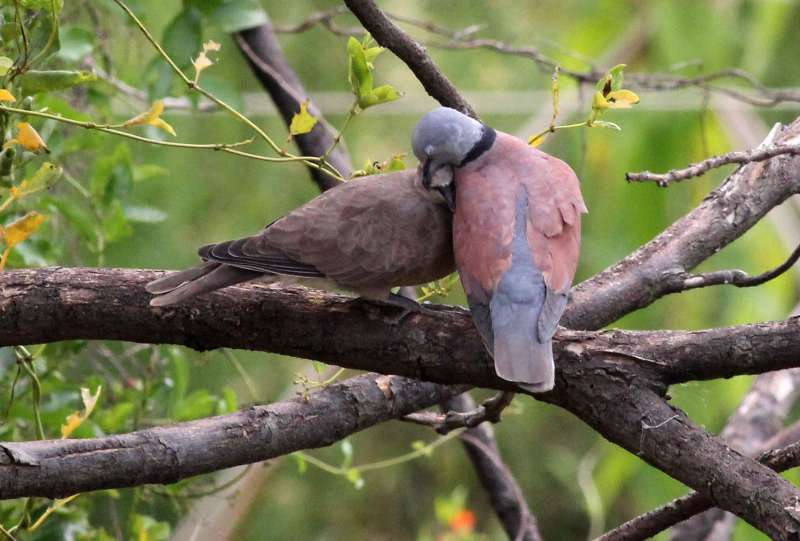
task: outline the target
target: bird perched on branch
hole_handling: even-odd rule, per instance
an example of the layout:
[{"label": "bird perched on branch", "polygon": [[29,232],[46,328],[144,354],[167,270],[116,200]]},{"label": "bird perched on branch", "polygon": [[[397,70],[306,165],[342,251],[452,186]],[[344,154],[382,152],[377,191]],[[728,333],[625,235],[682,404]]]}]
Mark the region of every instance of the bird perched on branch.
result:
[{"label": "bird perched on branch", "polygon": [[272,281],[307,281],[350,291],[366,298],[395,304],[407,311],[420,309],[416,303],[391,292],[391,287],[421,284],[447,276],[455,270],[452,248],[452,216],[441,196],[422,187],[420,170],[407,170],[355,179],[330,189],[304,205],[272,223],[256,235],[201,247],[199,253],[204,262],[197,266],[153,281],[146,285],[146,290],[156,295],[149,303],[154,306],[170,305],[198,295],[257,278]]},{"label": "bird perched on branch", "polygon": [[442,194],[454,212],[453,240],[456,263],[476,327],[493,359],[497,375],[534,392],[550,390],[554,384],[552,339],[568,299],[568,293],[579,259],[581,214],[587,212],[576,175],[567,164],[530,146],[520,139],[493,129],[453,109],[441,107],[432,111],[422,118],[415,129],[412,145],[422,169],[422,181],[425,186]]}]

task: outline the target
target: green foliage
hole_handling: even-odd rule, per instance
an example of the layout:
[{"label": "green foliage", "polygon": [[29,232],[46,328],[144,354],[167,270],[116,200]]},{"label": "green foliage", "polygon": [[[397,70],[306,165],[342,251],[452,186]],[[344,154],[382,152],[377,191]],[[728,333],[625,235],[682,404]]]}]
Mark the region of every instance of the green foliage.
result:
[{"label": "green foliage", "polygon": [[[6,268],[45,265],[96,265],[173,268],[195,263],[195,245],[249,233],[316,195],[303,167],[272,167],[219,153],[151,146],[27,114],[0,112],[0,133],[4,143],[18,136],[18,123],[28,122],[50,150],[50,155],[15,144],[0,152],[0,225],[7,226],[34,212],[47,218],[8,254]],[[499,539],[503,537],[458,445],[452,442],[433,449],[429,430],[394,423],[353,436],[348,442],[272,465],[267,487],[235,538],[243,540],[337,538]],[[197,354],[184,349],[113,343],[67,342],[22,351],[0,347],[0,438],[9,441],[58,437],[67,417],[83,407],[79,389],[104,388],[95,410],[70,436],[83,439],[228,412],[255,402],[278,399],[306,363],[253,353],[240,353],[240,370],[233,369],[222,354]],[[199,103],[112,2],[24,0],[18,17],[12,1],[0,4],[0,86],[15,97],[7,106],[89,122],[114,124],[147,110],[154,101],[173,95]],[[591,212],[585,219],[580,280],[606,267],[658,233],[668,223],[693,207],[723,176],[722,172],[664,192],[622,182],[625,170],[663,170],[732,148],[714,113],[698,109],[654,111],[647,102],[674,94],[647,94],[641,107],[624,116],[624,131],[611,137],[602,130],[570,130],[546,141],[548,151],[568,161],[578,171]],[[588,521],[575,471],[588,453],[598,453],[593,478],[605,508],[606,524],[614,524],[683,493],[684,488],[599,437],[570,415],[546,405],[524,399],[525,415],[506,416],[496,430],[505,458],[521,482],[548,539],[585,539]],[[626,72],[662,72],[682,61],[681,74],[695,75],[699,58],[707,69],[743,66],[764,77],[770,86],[795,86],[800,75],[793,54],[800,45],[800,35],[793,31],[800,7],[782,3],[751,3],[718,12],[701,2],[674,9],[668,2],[648,5],[648,49],[635,55]],[[43,499],[0,502],[0,523],[22,541],[71,538],[79,540],[166,539],[192,502],[191,494],[218,487],[208,476],[171,485],[83,494],[50,514],[34,532],[27,531],[54,503]],[[566,67],[586,68],[583,58],[599,59],[639,19],[633,4],[603,1],[596,8],[562,3],[453,6],[447,3],[409,3],[418,16],[458,29],[484,21],[486,35],[541,48]],[[254,0],[139,0],[130,4],[188,76],[205,41],[213,38],[224,46],[199,81],[214,94],[240,109],[242,91],[257,89],[226,34],[262,23],[265,5],[276,23],[295,22],[332,4],[312,1],[258,3]],[[358,111],[398,98],[396,87],[423,94],[403,65],[369,40],[351,40],[317,31],[280,38],[290,62],[313,93],[346,89],[345,72]],[[618,324],[636,328],[695,328],[785,317],[796,294],[789,276],[749,291],[716,288],[668,298]],[[552,87],[549,73],[538,74],[527,59],[499,57],[487,51],[433,52],[438,64],[463,90],[522,91]],[[385,115],[360,114],[358,127],[347,132],[349,151],[366,175],[417,165],[402,158],[417,115],[388,111]],[[748,386],[748,378],[672,388],[675,403],[711,430],[718,430]],[[775,230],[765,223],[706,264],[703,270],[742,267],[757,273],[783,260]],[[165,110],[164,115],[188,141],[246,140],[253,132],[223,115]],[[594,125],[602,125],[624,89],[621,69],[615,69],[581,103],[596,99]],[[149,94],[145,103],[119,92],[111,83],[86,76],[87,61]],[[427,285],[421,294],[434,302],[464,303],[456,278]],[[516,134],[528,120],[523,115],[487,110],[482,117],[496,128]],[[285,133],[279,118],[254,119],[269,133]],[[146,122],[130,131],[158,139],[168,137]],[[764,112],[769,122],[792,120],[795,111]],[[460,514],[460,525],[475,523],[473,532],[454,533],[451,520]],[[560,94],[565,101],[574,83],[562,75]],[[760,539],[751,531],[740,528],[739,539]],[[312,462],[315,458],[332,467],[334,476]],[[23,26],[30,39],[22,43]]]},{"label": "green foliage", "polygon": [[367,34],[361,42],[351,36],[348,40],[347,45],[349,68],[348,79],[350,83],[358,105],[362,109],[399,99],[401,95],[392,85],[382,85],[374,88],[374,79],[373,75],[374,67],[373,62],[385,49],[375,45],[371,37]]}]

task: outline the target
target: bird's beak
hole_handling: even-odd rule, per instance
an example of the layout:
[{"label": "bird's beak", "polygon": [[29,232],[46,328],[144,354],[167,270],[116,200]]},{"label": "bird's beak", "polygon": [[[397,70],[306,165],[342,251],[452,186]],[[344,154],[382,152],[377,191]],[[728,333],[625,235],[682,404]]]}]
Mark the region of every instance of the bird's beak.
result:
[{"label": "bird's beak", "polygon": [[436,188],[445,200],[450,211],[454,212],[456,207],[455,192],[455,183],[451,181],[448,185],[438,186]]},{"label": "bird's beak", "polygon": [[422,167],[422,174],[421,172],[422,180],[422,186],[427,190],[431,190],[432,170],[431,172],[432,159],[428,158],[423,162]]}]

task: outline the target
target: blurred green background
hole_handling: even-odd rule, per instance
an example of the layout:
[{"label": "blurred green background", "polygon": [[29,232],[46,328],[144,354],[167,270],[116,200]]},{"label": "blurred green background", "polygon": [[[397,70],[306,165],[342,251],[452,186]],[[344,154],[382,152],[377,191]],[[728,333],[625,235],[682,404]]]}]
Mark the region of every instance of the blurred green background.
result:
[{"label": "blurred green background", "polygon": [[[626,61],[628,74],[655,72],[689,76],[730,67],[744,68],[770,87],[800,87],[800,2],[723,0],[482,2],[397,0],[379,2],[386,10],[456,29],[482,24],[478,35],[536,48],[574,70]],[[194,264],[197,245],[249,234],[315,196],[317,189],[302,166],[265,164],[218,153],[140,145],[105,136],[44,127],[78,182],[88,184],[104,159],[112,175],[130,176],[124,205],[163,210],[165,218],[157,223],[128,222],[126,233],[110,238],[100,256],[63,206],[80,197],[62,182],[45,203],[65,214],[54,214],[41,238],[12,258],[10,266],[43,263],[174,269]],[[678,168],[708,155],[757,144],[775,122],[789,123],[800,113],[800,103],[758,109],[692,88],[673,92],[639,92],[642,103],[630,110],[609,112],[605,118],[621,125],[623,130],[569,130],[550,137],[541,148],[569,162],[579,174],[590,213],[584,220],[582,258],[577,280],[585,279],[628,254],[692,208],[731,171],[727,169],[666,189],[624,182],[624,172]],[[215,528],[236,526],[229,538],[248,541],[298,539],[503,539],[503,534],[459,444],[452,440],[426,457],[363,475],[364,487],[290,458],[248,470],[237,496],[211,497],[210,512],[189,520],[194,539],[215,539]],[[517,477],[547,539],[585,539],[685,492],[685,487],[604,440],[572,415],[524,396],[495,429],[505,459]],[[292,395],[297,372],[316,377],[309,362],[260,353],[235,352],[245,377],[218,351],[204,354],[170,348],[132,352],[116,344],[101,345],[64,345],[50,351],[75,351],[59,366],[48,365],[44,385],[62,389],[102,381],[111,394],[101,399],[97,423],[84,435],[132,428],[127,421],[136,414],[137,426],[225,411],[216,401],[265,402]],[[485,121],[498,129],[526,137],[548,126],[550,75],[528,59],[482,50],[448,51],[431,47],[431,53],[444,72],[471,99]],[[797,275],[791,272],[757,289],[717,287],[667,297],[613,325],[629,328],[698,328],[784,318],[797,303]],[[406,94],[400,101],[365,111],[351,123],[344,140],[356,166],[410,151],[410,133],[418,117],[434,104],[402,63],[387,52],[376,60],[376,82],[392,84]],[[334,126],[340,124],[348,107],[346,39],[319,28],[279,37],[289,61]],[[153,93],[163,83],[153,50],[110,2],[96,2],[101,19],[94,24],[82,1],[64,7],[64,24],[97,29],[97,39],[120,80]],[[281,142],[287,133],[234,44],[212,18],[202,18],[198,32],[223,44],[218,63],[202,76],[209,87],[245,106],[251,118]],[[129,511],[171,523],[173,532],[197,500],[165,490],[103,492],[86,498],[84,519],[116,533],[129,531]],[[703,265],[702,269],[741,268],[757,274],[782,262],[797,241],[797,210],[789,207],[790,222],[767,220]],[[673,401],[705,428],[717,432],[750,386],[751,377],[683,385],[672,390]],[[354,465],[410,452],[413,441],[434,441],[432,432],[393,421],[350,438]],[[248,128],[223,113],[167,111],[164,115],[184,142],[229,142],[249,138]],[[120,119],[139,112],[143,106],[103,88],[77,98],[65,94],[50,99],[54,108],[67,101],[74,111]],[[131,3],[156,36],[163,36],[183,8],[180,1],[139,0]],[[261,2],[275,24],[293,24],[337,1]],[[561,77],[563,122],[586,118],[593,88],[579,92],[569,77]],[[477,520],[473,533],[459,536],[447,527],[448,506],[473,511]],[[64,414],[77,406],[65,389],[44,399],[53,431]],[[337,465],[344,458],[340,444],[311,454]],[[59,539],[72,517],[68,513],[53,520],[52,535]],[[737,526],[736,539],[763,539],[747,525]],[[125,406],[136,393],[148,394],[137,414]],[[460,289],[438,302],[465,304]],[[440,38],[407,26],[414,35],[435,41]],[[358,24],[346,15],[335,19],[342,27]],[[23,424],[14,435],[31,437],[30,427]],[[183,91],[167,78],[170,94]],[[79,135],[73,154],[63,150]],[[142,385],[126,385],[125,373]],[[115,412],[123,421],[103,420]],[[162,400],[178,404],[164,411]],[[175,399],[175,381],[183,391]],[[123,163],[128,173],[114,172]]]}]

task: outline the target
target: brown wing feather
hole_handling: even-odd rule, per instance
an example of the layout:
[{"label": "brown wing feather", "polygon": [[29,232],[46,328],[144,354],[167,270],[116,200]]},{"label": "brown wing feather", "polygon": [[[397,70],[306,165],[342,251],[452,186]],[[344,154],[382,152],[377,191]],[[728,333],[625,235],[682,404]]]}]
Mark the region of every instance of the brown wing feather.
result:
[{"label": "brown wing feather", "polygon": [[260,253],[267,246],[280,251],[294,259],[313,266],[342,286],[354,289],[414,285],[443,277],[454,270],[451,241],[451,216],[444,206],[435,203],[416,182],[417,172],[412,169],[400,172],[353,180],[330,190],[303,207],[276,222],[255,239]]}]

